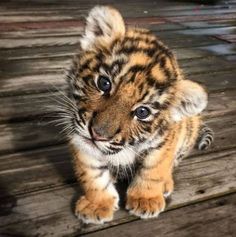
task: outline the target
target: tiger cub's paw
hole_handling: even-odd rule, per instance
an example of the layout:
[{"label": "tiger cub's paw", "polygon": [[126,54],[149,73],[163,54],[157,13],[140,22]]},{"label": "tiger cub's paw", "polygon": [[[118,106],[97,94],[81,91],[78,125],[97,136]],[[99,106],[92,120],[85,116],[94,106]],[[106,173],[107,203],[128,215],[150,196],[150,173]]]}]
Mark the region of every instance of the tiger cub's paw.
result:
[{"label": "tiger cub's paw", "polygon": [[76,216],[85,223],[87,224],[91,223],[96,224],[103,224],[104,222],[108,222],[112,220],[114,211],[115,210],[117,209],[117,206],[115,202],[114,198],[110,198],[98,201],[94,200],[89,200],[84,196],[82,196],[77,202],[76,204],[75,213]]},{"label": "tiger cub's paw", "polygon": [[157,195],[148,197],[148,196],[144,194],[143,196],[139,195],[130,195],[128,194],[127,198],[126,209],[130,211],[130,213],[140,217],[144,219],[157,217],[159,214],[159,213],[163,211],[165,207],[165,201],[164,197],[162,193],[158,194]]}]

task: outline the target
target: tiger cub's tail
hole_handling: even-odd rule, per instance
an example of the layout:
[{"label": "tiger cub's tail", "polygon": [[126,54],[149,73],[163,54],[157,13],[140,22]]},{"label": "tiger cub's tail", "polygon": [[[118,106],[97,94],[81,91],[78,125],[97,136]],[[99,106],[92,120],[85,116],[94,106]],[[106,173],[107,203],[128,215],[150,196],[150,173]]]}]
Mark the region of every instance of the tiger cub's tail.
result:
[{"label": "tiger cub's tail", "polygon": [[199,150],[207,150],[211,145],[214,139],[214,133],[212,129],[210,128],[205,124],[204,123],[202,127],[201,127],[198,139],[196,145]]}]

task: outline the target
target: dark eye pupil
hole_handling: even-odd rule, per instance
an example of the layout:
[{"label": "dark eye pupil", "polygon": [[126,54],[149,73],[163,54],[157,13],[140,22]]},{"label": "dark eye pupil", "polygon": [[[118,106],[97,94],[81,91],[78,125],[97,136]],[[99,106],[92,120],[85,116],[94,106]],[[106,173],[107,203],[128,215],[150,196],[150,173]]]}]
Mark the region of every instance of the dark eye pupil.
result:
[{"label": "dark eye pupil", "polygon": [[110,80],[106,77],[102,76],[99,76],[97,83],[99,89],[104,92],[106,93],[110,93],[109,92],[111,89],[111,84]]},{"label": "dark eye pupil", "polygon": [[150,110],[148,108],[141,106],[142,107],[138,107],[135,112],[135,114],[139,119],[143,119],[147,118],[150,114]]}]

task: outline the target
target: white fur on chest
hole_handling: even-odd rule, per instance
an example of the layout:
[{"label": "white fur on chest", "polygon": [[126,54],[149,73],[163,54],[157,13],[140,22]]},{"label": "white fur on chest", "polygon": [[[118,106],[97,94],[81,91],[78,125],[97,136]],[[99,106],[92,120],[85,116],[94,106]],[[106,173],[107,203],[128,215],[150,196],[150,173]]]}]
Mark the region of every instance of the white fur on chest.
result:
[{"label": "white fur on chest", "polygon": [[76,134],[74,134],[71,138],[71,143],[79,150],[80,150],[85,153],[91,158],[90,162],[95,163],[97,162],[104,165],[120,166],[124,166],[128,165],[133,164],[135,160],[136,154],[131,148],[125,148],[121,151],[116,154],[110,155],[105,155],[97,148],[96,147],[89,144],[80,136]]}]

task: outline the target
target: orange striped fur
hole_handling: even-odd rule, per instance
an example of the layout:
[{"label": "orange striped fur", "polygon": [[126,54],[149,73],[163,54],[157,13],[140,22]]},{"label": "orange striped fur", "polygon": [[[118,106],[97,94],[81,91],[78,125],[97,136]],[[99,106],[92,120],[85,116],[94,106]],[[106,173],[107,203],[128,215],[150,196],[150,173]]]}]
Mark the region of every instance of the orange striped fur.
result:
[{"label": "orange striped fur", "polygon": [[[97,6],[90,11],[84,33],[81,38],[80,51],[75,57],[68,73],[68,80],[70,87],[69,100],[65,102],[64,108],[60,108],[60,112],[64,117],[70,145],[74,158],[75,173],[84,191],[84,195],[76,202],[75,214],[86,223],[102,223],[112,220],[114,211],[118,208],[119,196],[114,185],[116,179],[123,176],[130,170],[134,177],[127,191],[127,203],[126,208],[132,213],[143,218],[156,217],[165,207],[165,197],[171,194],[174,188],[172,173],[174,165],[181,159],[188,154],[195,144],[203,125],[200,114],[207,104],[207,95],[204,89],[196,83],[185,79],[172,52],[148,30],[135,28],[126,28],[120,13],[111,7]],[[208,139],[207,145],[211,144],[209,136],[200,136]],[[206,147],[202,139],[201,147]]]}]

